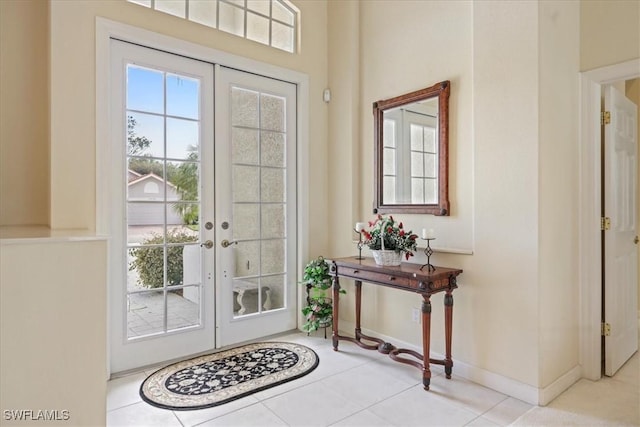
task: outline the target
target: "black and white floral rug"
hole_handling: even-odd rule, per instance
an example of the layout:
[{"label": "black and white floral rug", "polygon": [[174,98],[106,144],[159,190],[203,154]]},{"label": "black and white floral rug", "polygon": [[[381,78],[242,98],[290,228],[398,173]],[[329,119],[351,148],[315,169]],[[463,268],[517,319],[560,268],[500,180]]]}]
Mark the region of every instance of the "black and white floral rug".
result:
[{"label": "black and white floral rug", "polygon": [[317,355],[312,349],[299,344],[280,342],[261,342],[242,346],[176,363],[163,368],[150,375],[141,385],[140,394],[143,400],[152,405],[162,408],[176,410],[193,410],[217,406],[265,389],[302,377],[315,369],[320,361]]}]

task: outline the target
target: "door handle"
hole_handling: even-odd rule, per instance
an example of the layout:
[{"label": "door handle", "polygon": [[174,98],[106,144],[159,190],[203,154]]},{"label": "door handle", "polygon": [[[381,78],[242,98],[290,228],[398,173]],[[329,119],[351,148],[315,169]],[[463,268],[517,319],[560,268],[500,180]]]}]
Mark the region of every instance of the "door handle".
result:
[{"label": "door handle", "polygon": [[226,239],[225,239],[221,242],[221,246],[224,248],[226,248],[234,244],[236,244],[239,242],[235,241],[230,241]]},{"label": "door handle", "polygon": [[211,249],[214,245],[213,241],[209,240],[208,240],[203,243],[200,244],[201,247],[204,247],[208,249]]}]

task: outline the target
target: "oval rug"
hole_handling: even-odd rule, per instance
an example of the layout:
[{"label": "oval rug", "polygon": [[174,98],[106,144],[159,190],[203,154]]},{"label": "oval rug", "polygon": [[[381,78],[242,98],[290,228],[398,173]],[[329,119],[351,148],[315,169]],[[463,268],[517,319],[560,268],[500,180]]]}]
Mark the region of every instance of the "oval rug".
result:
[{"label": "oval rug", "polygon": [[268,388],[302,377],[315,369],[319,362],[318,356],[312,349],[299,344],[280,342],[262,342],[250,344],[171,364],[155,372],[145,379],[140,388],[140,396],[146,402],[157,407],[174,410],[196,410],[220,405]]}]

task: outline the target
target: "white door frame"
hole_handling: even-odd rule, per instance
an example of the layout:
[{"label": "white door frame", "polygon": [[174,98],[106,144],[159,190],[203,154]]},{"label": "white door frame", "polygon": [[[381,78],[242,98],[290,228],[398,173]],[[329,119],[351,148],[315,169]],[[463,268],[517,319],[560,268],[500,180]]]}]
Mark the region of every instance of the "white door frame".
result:
[{"label": "white door frame", "polygon": [[580,95],[579,176],[579,273],[580,293],[579,297],[580,309],[580,364],[582,368],[582,376],[591,380],[601,379],[601,312],[602,304],[601,279],[602,267],[601,232],[600,228],[602,187],[601,180],[601,127],[600,122],[601,100],[601,86],[612,82],[640,77],[640,58],[625,62],[580,73]]},{"label": "white door frame", "polygon": [[[96,16],[96,234],[109,236],[109,205],[111,198],[118,189],[111,184],[109,159],[111,159],[110,143],[111,123],[110,109],[111,103],[110,68],[110,40],[113,38],[208,62],[242,70],[248,70],[264,76],[286,81],[297,85],[297,140],[298,144],[297,157],[298,200],[297,219],[297,245],[298,251],[296,263],[298,275],[308,259],[308,239],[304,238],[307,234],[309,219],[307,190],[309,182],[308,163],[309,153],[309,78],[306,74],[239,56],[111,20]],[[110,325],[111,319],[107,318],[107,379],[110,375],[110,348],[108,344],[111,336]],[[107,287],[113,278],[107,269]],[[107,314],[112,303],[108,297],[107,304]],[[298,292],[297,301],[299,306],[302,293]]]}]

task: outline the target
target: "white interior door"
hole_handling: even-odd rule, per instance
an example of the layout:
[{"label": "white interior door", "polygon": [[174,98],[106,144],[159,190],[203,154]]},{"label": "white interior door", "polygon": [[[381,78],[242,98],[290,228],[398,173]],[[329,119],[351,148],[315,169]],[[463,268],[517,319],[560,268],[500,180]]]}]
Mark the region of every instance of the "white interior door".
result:
[{"label": "white interior door", "polygon": [[638,286],[637,267],[637,243],[636,202],[637,146],[638,142],[637,129],[637,106],[611,86],[605,86],[605,110],[611,113],[611,123],[605,126],[604,172],[605,216],[610,218],[610,229],[604,232],[605,274],[604,296],[605,320],[610,326],[610,335],[605,336],[605,374],[611,376],[638,350],[637,293]]},{"label": "white interior door", "polygon": [[112,184],[110,226],[110,324],[111,372],[119,372],[188,355],[215,348],[214,251],[202,245],[207,241],[215,241],[215,231],[204,226],[207,221],[213,222],[214,196],[213,161],[213,65],[119,41],[111,40],[112,141],[111,146]]},{"label": "white interior door", "polygon": [[218,347],[296,328],[296,320],[296,85],[289,83],[217,66],[216,71],[216,216],[217,302]]}]

